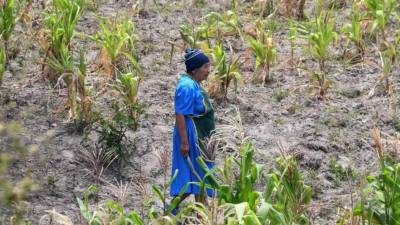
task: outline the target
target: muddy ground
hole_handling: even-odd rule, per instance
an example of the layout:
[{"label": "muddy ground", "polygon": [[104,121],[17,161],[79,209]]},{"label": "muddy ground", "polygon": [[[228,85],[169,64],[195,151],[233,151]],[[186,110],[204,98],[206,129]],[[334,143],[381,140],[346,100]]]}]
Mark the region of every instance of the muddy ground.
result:
[{"label": "muddy ground", "polygon": [[[328,62],[329,78],[334,82],[324,102],[317,99],[310,90],[313,83],[310,78],[311,72],[318,67],[316,60],[312,60],[300,47],[306,44],[299,39],[296,54],[301,69],[291,69],[288,63],[290,47],[286,37],[287,27],[284,20],[277,15],[277,30],[273,32],[277,45],[278,59],[272,70],[273,81],[265,87],[248,82],[253,72],[252,65],[247,64],[242,67],[244,82],[239,88],[237,96],[230,92],[229,101],[224,103],[214,102],[218,124],[226,124],[226,119],[236,115],[239,111],[245,132],[259,152],[256,161],[269,168],[279,154],[277,143],[281,142],[288,153],[297,155],[308,184],[313,185],[314,195],[310,210],[314,224],[336,224],[338,208],[348,207],[350,203],[350,193],[359,189],[357,180],[364,175],[376,171],[377,162],[370,129],[377,127],[382,130],[386,146],[391,149],[397,140],[396,122],[392,117],[398,104],[397,95],[389,97],[378,91],[371,98],[367,95],[377,82],[381,71],[374,63],[346,64],[340,58],[342,51],[339,44],[332,48]],[[77,220],[78,210],[76,197],[81,197],[85,189],[96,181],[88,174],[88,166],[77,157],[84,148],[93,148],[95,144],[81,145],[82,136],[71,131],[66,112],[60,111],[66,100],[66,90],[55,88],[43,78],[39,62],[43,56],[35,38],[24,38],[25,27],[18,25],[15,32],[18,39],[14,44],[20,51],[16,58],[10,61],[0,92],[0,122],[18,121],[26,129],[23,135],[25,142],[39,144],[39,150],[34,155],[13,164],[11,178],[17,179],[29,174],[41,187],[39,191],[31,194],[28,200],[29,206],[27,217],[35,224],[46,224],[46,210],[54,209]],[[203,7],[192,8],[179,1],[159,2],[158,7],[150,3],[148,14],[133,18],[140,35],[138,48],[141,53],[140,63],[146,76],[140,90],[140,99],[145,106],[145,112],[141,119],[138,131],[130,135],[136,149],[134,154],[118,173],[116,168],[110,168],[103,174],[103,179],[116,185],[120,180],[125,184],[131,181],[126,199],[126,207],[141,210],[145,193],[139,189],[137,184],[149,185],[163,182],[163,175],[155,151],[172,148],[172,131],[174,122],[173,105],[174,88],[180,72],[184,70],[181,52],[176,53],[169,64],[170,41],[180,40],[178,29],[187,17],[196,21],[208,12],[226,10],[226,5],[210,1]],[[117,13],[131,8],[132,2],[100,2],[97,11],[85,11],[76,30],[92,36],[97,30],[96,14],[111,18]],[[98,45],[77,35],[74,41],[76,49],[85,48],[87,61],[93,65],[97,63]],[[357,174],[354,180],[338,180],[338,176],[331,168],[332,163],[351,167]],[[95,110],[105,112],[113,95],[108,93],[95,98]],[[88,84],[96,94],[96,85],[102,81],[100,72],[91,71],[88,78]],[[101,199],[113,197],[111,185],[103,182],[99,185]],[[237,37],[228,37],[227,42],[232,44],[240,54],[247,49]],[[344,10],[340,10],[338,24],[342,24],[349,12],[349,6]],[[379,62],[372,46],[365,60]],[[393,72],[393,87],[398,88],[398,69]],[[39,4],[35,4],[34,17],[40,18]],[[40,21],[32,27],[36,32],[40,27]],[[308,3],[307,13],[311,13],[312,4]]]}]

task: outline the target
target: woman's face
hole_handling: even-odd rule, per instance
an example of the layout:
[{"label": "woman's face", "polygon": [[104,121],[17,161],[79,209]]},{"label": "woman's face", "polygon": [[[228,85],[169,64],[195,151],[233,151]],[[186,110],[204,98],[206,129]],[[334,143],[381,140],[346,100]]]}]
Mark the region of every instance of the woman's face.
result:
[{"label": "woman's face", "polygon": [[201,67],[193,71],[193,75],[194,79],[195,79],[199,82],[200,82],[207,79],[208,76],[210,71],[210,63],[207,63],[205,64]]}]

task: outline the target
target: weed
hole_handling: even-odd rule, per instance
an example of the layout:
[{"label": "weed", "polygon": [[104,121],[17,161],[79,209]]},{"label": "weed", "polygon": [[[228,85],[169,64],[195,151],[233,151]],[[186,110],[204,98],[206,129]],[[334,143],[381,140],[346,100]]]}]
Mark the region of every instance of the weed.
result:
[{"label": "weed", "polygon": [[281,101],[289,96],[289,94],[288,90],[281,88],[277,88],[279,89],[274,90],[273,94],[273,98],[278,102],[282,102]]},{"label": "weed", "polygon": [[60,179],[55,176],[47,176],[47,185],[50,189],[51,194],[55,195],[53,194],[55,194],[56,182]]},{"label": "weed", "polygon": [[396,131],[400,132],[400,117],[398,115],[394,114],[392,117],[392,122],[394,127]]},{"label": "weed", "polygon": [[131,155],[134,150],[134,148],[131,144],[126,135],[128,130],[137,127],[138,122],[137,118],[132,118],[119,106],[118,102],[113,102],[113,106],[114,114],[111,119],[100,118],[98,125],[94,129],[99,135],[98,141],[100,145],[100,147],[105,149],[107,155],[109,154],[119,162],[124,161]]},{"label": "weed", "polygon": [[328,167],[331,173],[333,173],[335,177],[334,181],[336,186],[339,186],[343,181],[352,180],[356,178],[357,176],[357,174],[351,166],[352,165],[343,165],[339,163],[337,157],[333,157],[335,156],[332,157],[331,156],[328,165]]},{"label": "weed", "polygon": [[278,118],[278,119],[273,120],[273,124],[277,126],[281,126],[287,124],[287,121],[286,120],[282,118]]},{"label": "weed", "polygon": [[100,146],[95,146],[94,148],[88,147],[86,147],[80,151],[79,152],[78,156],[80,160],[80,162],[86,162],[86,163],[89,168],[89,173],[94,177],[97,184],[99,184],[102,176],[104,172],[116,158],[117,157],[112,151],[108,151],[104,148]]}]

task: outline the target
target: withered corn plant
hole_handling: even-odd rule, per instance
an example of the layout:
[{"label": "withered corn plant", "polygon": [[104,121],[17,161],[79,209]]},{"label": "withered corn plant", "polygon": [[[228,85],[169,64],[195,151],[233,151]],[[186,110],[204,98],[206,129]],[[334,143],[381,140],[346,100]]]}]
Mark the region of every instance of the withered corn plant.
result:
[{"label": "withered corn plant", "polygon": [[133,22],[127,18],[125,18],[121,20],[114,19],[112,20],[100,19],[100,26],[101,30],[97,32],[98,33],[91,38],[94,40],[100,45],[102,49],[100,55],[102,65],[105,78],[109,80],[111,79],[115,80],[117,77],[117,72],[121,67],[122,61],[124,57],[128,56],[130,61],[136,65],[137,65],[137,60],[133,56],[135,52],[136,44],[138,40],[138,36],[135,32],[135,27]]},{"label": "withered corn plant", "polygon": [[304,12],[305,0],[284,0],[279,2],[282,2],[283,6],[285,9],[285,13],[287,17],[287,18],[292,19],[296,18],[299,20],[304,20],[305,18]]},{"label": "withered corn plant", "polygon": [[64,47],[60,50],[60,59],[58,60],[51,58],[48,63],[53,70],[61,75],[58,79],[57,86],[60,86],[62,81],[66,82],[68,94],[67,106],[69,109],[69,119],[73,121],[78,131],[82,131],[86,126],[91,124],[95,119],[92,113],[92,101],[90,97],[90,90],[86,87],[85,83],[86,77],[86,65],[83,53],[81,52],[78,66],[75,65],[76,60],[74,60],[72,56],[70,51]]},{"label": "withered corn plant", "polygon": [[233,81],[235,94],[237,92],[238,82],[240,82],[242,78],[239,69],[239,62],[238,64],[239,57],[233,53],[233,50],[231,50],[231,58],[229,59],[224,50],[223,43],[218,43],[214,48],[212,54],[213,62],[215,71],[212,75],[209,80],[209,91],[210,95],[218,99],[227,100],[228,90]]},{"label": "withered corn plant", "polygon": [[393,58],[395,53],[391,52],[390,50],[388,50],[381,52],[382,51],[379,52],[381,65],[381,73],[382,71],[381,78],[384,82],[384,86],[386,93],[389,93],[390,91],[390,80],[392,72],[394,60]]},{"label": "withered corn plant", "polygon": [[332,87],[332,81],[327,77],[326,73],[322,73],[314,72],[312,76],[312,78],[313,84],[311,85],[314,90],[314,95],[317,96],[318,100],[325,100],[329,89]]},{"label": "withered corn plant", "polygon": [[0,86],[1,86],[3,78],[5,72],[7,59],[6,58],[6,52],[5,48],[1,45],[0,46]]},{"label": "withered corn plant", "polygon": [[83,52],[80,53],[79,64],[78,69],[75,70],[75,76],[73,79],[73,86],[74,92],[73,90],[74,95],[73,102],[74,100],[73,106],[74,104],[73,113],[73,120],[78,130],[82,131],[84,129],[88,126],[95,122],[98,118],[96,113],[92,109],[93,102],[91,98],[91,90],[86,87],[87,67],[84,56]]},{"label": "withered corn plant", "polygon": [[276,58],[276,50],[272,35],[264,31],[262,23],[259,21],[256,26],[257,28],[257,38],[255,39],[251,37],[248,38],[248,43],[249,47],[255,56],[256,57],[255,72],[253,77],[253,81],[258,82],[263,82],[264,85],[271,80],[270,71],[271,65],[275,62]]}]

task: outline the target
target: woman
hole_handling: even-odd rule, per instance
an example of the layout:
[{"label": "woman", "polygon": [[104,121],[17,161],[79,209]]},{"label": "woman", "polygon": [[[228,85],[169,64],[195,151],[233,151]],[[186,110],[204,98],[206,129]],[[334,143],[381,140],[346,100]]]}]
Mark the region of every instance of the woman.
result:
[{"label": "woman", "polygon": [[[173,175],[177,169],[178,173],[171,186],[171,196],[176,197],[188,182],[199,182],[197,176],[203,179],[204,174],[197,162],[196,158],[200,156],[207,164],[211,169],[214,165],[213,158],[210,154],[205,143],[212,133],[215,128],[214,110],[209,100],[208,93],[199,85],[202,81],[207,79],[210,68],[210,62],[207,56],[197,49],[185,49],[185,62],[187,74],[182,75],[177,85],[175,93],[175,111],[176,121],[173,138],[172,171]],[[203,201],[200,198],[200,187],[191,183],[186,189],[182,200],[191,194],[195,195],[196,201]],[[206,191],[209,196],[213,194],[211,189]]]}]

